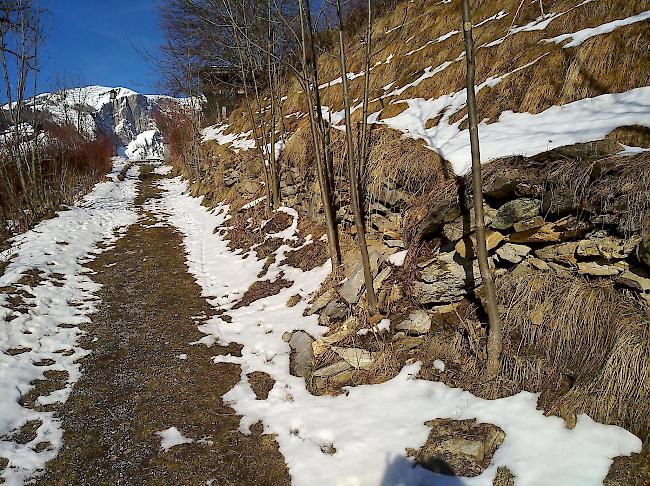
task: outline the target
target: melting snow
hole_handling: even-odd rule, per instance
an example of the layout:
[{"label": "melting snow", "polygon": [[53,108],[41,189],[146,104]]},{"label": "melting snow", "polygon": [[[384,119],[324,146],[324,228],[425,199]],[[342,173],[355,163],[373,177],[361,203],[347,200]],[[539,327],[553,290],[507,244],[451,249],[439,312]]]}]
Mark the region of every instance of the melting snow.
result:
[{"label": "melting snow", "polygon": [[[77,206],[58,213],[57,217],[41,222],[34,229],[13,238],[8,257],[10,262],[0,280],[0,288],[15,285],[30,294],[24,301],[30,308],[18,311],[9,308],[9,294],[0,291],[0,456],[9,459],[9,465],[1,475],[7,485],[21,485],[57,454],[62,444],[62,432],[59,419],[53,412],[40,412],[21,406],[21,400],[34,387],[33,380],[42,380],[47,370],[65,371],[69,374],[64,388],[38,398],[37,402],[42,405],[66,401],[80,374],[79,359],[89,353],[78,345],[78,338],[84,334],[77,326],[90,322],[89,315],[95,311],[97,300],[94,294],[100,287],[89,278],[90,271],[83,266],[105,250],[97,247],[101,242],[107,249],[138,219],[132,205],[137,192],[137,166],[130,169],[125,180],[120,182],[117,177],[126,161],[116,159],[110,182],[100,182]],[[41,420],[36,437],[25,445],[11,440],[11,434],[30,420]],[[29,271],[40,273],[41,279],[35,286],[18,283]],[[37,443],[49,441],[52,445],[39,453],[34,449]],[[27,351],[12,356],[6,351],[21,348]],[[46,359],[52,364],[38,366]],[[66,323],[75,327],[60,326]]]},{"label": "melting snow", "polygon": [[588,39],[602,34],[609,33],[620,27],[629,25],[650,19],[650,10],[638,14],[624,19],[612,21],[593,28],[588,28],[572,33],[560,35],[552,38],[539,41],[545,43],[554,42],[559,44],[566,40],[571,39],[571,41],[561,47],[566,48],[574,47],[578,46]]},{"label": "melting snow", "polygon": [[157,432],[155,433],[161,437],[161,448],[166,451],[175,446],[183,444],[192,443],[194,440],[183,436],[179,430],[175,427],[171,427],[162,431]]},{"label": "melting snow", "polygon": [[[235,342],[243,345],[241,356],[216,356],[213,361],[236,363],[242,367],[241,381],[223,397],[242,417],[240,431],[249,434],[251,425],[261,420],[266,433],[275,434],[290,471],[293,484],[380,485],[444,484],[491,485],[498,466],[507,465],[523,485],[601,485],[614,456],[641,451],[641,440],[623,429],[596,423],[585,415],[579,416],[575,429],[567,429],[563,420],[557,417],[546,417],[537,407],[537,395],[525,392],[498,400],[483,400],[465,391],[434,382],[417,379],[420,363],[405,366],[398,376],[383,384],[351,387],[341,396],[313,396],[306,389],[304,380],[289,374],[289,347],[282,337],[285,332],[301,329],[318,338],[328,329],[319,325],[316,316],[303,317],[308,301],[304,299],[290,309],[285,302],[292,295],[310,296],[330,272],[329,262],[308,272],[282,265],[280,257],[269,267],[269,274],[276,275],[282,270],[293,285],[279,293],[233,311],[232,306],[254,280],[263,263],[229,251],[221,234],[213,232],[228,219],[226,205],[211,211],[200,205],[201,199],[186,196],[187,185],[177,178],[159,183],[166,193],[150,209],[183,232],[189,269],[213,304],[228,310],[233,322],[225,323],[217,315],[198,328],[214,341],[224,345]],[[423,423],[434,418],[475,419],[501,427],[507,435],[488,468],[479,476],[472,478],[448,478],[418,467],[404,454],[407,447],[417,448],[425,443],[429,430]],[[257,400],[246,377],[252,371],[268,372],[276,382],[266,400]]]}]

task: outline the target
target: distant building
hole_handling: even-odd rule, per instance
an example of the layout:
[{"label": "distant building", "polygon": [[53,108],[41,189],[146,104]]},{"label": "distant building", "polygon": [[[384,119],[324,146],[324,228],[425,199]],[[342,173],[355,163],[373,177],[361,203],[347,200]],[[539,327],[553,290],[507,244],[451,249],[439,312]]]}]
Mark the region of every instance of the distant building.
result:
[{"label": "distant building", "polygon": [[210,119],[215,122],[223,121],[230,113],[239,100],[245,93],[240,73],[237,68],[229,66],[210,66],[201,70],[200,75],[202,90],[207,102],[207,114]]}]

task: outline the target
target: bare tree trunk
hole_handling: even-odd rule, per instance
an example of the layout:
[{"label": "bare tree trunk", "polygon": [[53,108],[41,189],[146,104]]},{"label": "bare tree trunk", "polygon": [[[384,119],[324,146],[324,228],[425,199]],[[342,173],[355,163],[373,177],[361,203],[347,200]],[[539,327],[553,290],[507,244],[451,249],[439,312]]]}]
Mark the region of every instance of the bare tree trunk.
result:
[{"label": "bare tree trunk", "polygon": [[365,235],[365,227],[360,205],[359,196],[357,174],[355,164],[355,155],[352,136],[352,128],[348,87],[347,70],[344,41],[342,12],[341,9],[341,0],[337,0],[336,7],[339,25],[339,39],[340,61],[343,89],[343,95],[345,116],[348,168],[350,183],[351,204],[354,215],[358,245],[360,250],[363,267],[367,298],[371,314],[375,316],[378,312],[378,306],[373,283],[373,276],[370,266],[368,250]]},{"label": "bare tree trunk", "polygon": [[372,50],[372,15],[371,0],[367,0],[367,26],[365,42],[365,50],[364,69],[365,73],[363,97],[363,112],[361,128],[361,135],[359,147],[359,173],[362,180],[364,180],[366,162],[368,154],[367,143],[368,112],[370,83],[370,77]]},{"label": "bare tree trunk", "polygon": [[[303,80],[303,87],[308,103],[308,107],[312,140],[314,146],[316,161],[316,168],[325,216],[328,236],[328,243],[332,267],[335,271],[340,265],[340,251],[336,218],[333,207],[332,200],[322,155],[322,146],[318,136],[318,129],[320,125],[317,122],[316,115],[317,109],[320,113],[319,99],[317,99],[315,107],[310,86],[312,83],[317,94],[317,81],[309,75],[308,68],[306,38],[306,21],[305,10],[303,0],[299,0],[300,15]],[[309,5],[307,1],[307,9],[309,9]]]},{"label": "bare tree trunk", "polygon": [[[276,138],[275,134],[276,120],[276,113],[274,71],[273,67],[274,59],[273,55],[274,43],[271,10],[271,4],[269,1],[268,6],[268,50],[267,54],[268,72],[268,79],[270,98],[271,119],[270,128],[269,162],[271,174],[273,204],[273,208],[277,209],[280,204],[280,182],[275,150]],[[265,116],[261,115],[263,121]]]},{"label": "bare tree trunk", "polygon": [[467,87],[467,100],[472,162],[472,180],[474,203],[477,244],[477,253],[484,290],[484,300],[490,324],[487,349],[488,353],[487,373],[489,378],[493,379],[499,374],[501,365],[502,337],[502,325],[499,313],[492,274],[489,268],[486,241],[482,187],[482,181],[475,90],[475,61],[469,0],[461,0],[467,69],[466,81]]}]

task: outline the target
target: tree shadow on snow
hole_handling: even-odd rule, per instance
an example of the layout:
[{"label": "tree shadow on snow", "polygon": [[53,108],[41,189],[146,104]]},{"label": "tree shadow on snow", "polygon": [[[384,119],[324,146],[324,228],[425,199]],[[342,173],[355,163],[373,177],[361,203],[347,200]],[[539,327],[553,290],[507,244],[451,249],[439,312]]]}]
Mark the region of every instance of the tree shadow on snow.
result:
[{"label": "tree shadow on snow", "polygon": [[456,476],[451,466],[441,459],[436,459],[428,466],[439,472],[433,472],[418,465],[404,456],[396,456],[388,463],[382,480],[379,486],[462,486],[467,484],[463,479]]}]

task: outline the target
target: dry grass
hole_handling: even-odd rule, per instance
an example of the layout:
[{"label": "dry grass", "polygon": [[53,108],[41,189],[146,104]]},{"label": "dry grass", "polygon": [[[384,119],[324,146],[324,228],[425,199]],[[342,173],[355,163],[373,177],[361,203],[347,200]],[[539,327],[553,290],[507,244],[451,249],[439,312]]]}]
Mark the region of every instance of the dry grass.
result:
[{"label": "dry grass", "polygon": [[385,128],[380,128],[372,131],[366,177],[367,191],[371,199],[381,192],[386,183],[391,183],[402,189],[407,191],[414,195],[419,196],[445,178],[442,159],[434,152],[428,149],[419,142],[412,139],[403,139],[398,132]]},{"label": "dry grass", "polygon": [[569,274],[557,274],[553,272],[531,272],[527,273],[511,273],[497,281],[499,299],[505,310],[503,316],[505,341],[507,350],[504,368],[504,375],[522,386],[543,390],[560,397],[547,403],[549,413],[559,413],[566,417],[584,412],[599,421],[621,425],[647,439],[650,428],[650,420],[645,412],[650,402],[650,321],[647,314],[630,296],[614,289],[611,281],[591,281]]}]

